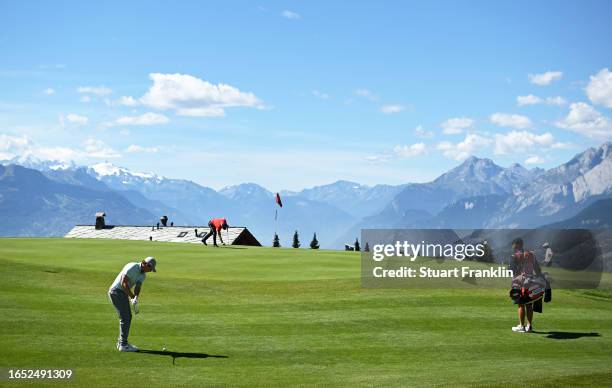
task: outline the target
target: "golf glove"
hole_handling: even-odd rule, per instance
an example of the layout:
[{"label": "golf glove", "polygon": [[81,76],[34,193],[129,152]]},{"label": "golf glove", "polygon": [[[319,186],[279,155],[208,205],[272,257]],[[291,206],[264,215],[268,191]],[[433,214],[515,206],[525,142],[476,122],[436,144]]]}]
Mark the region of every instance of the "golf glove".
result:
[{"label": "golf glove", "polygon": [[132,299],[132,303],[133,309],[135,314],[138,314],[139,311],[138,298],[136,297]]}]

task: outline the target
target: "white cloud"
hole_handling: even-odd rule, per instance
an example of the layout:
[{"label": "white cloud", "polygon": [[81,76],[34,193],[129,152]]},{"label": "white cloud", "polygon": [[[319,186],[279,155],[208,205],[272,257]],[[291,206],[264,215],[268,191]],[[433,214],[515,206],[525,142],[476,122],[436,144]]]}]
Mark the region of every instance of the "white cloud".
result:
[{"label": "white cloud", "polygon": [[553,97],[549,97],[545,99],[546,104],[551,105],[555,105],[560,106],[568,104],[567,103],[567,99],[566,101],[563,97],[557,96]]},{"label": "white cloud", "polygon": [[379,97],[374,93],[368,89],[362,88],[363,89],[358,89],[355,91],[355,95],[367,99],[371,101],[378,101]]},{"label": "white cloud", "polygon": [[79,151],[71,148],[65,147],[44,147],[34,146],[30,151],[32,155],[42,160],[52,160],[64,162],[67,162],[84,159],[83,153]]},{"label": "white cloud", "polygon": [[94,138],[90,138],[85,141],[84,146],[85,153],[88,157],[97,158],[101,158],[105,159],[110,158],[117,158],[121,156],[119,153],[108,146],[102,141]]},{"label": "white cloud", "polygon": [[377,155],[371,155],[365,156],[365,160],[372,162],[386,162],[392,159],[403,158],[409,158],[421,155],[427,154],[428,148],[423,142],[407,145],[397,145],[390,150],[387,150]]},{"label": "white cloud", "polygon": [[405,107],[402,105],[396,104],[393,104],[389,105],[385,105],[381,106],[379,110],[383,113],[386,114],[392,114],[401,112],[405,110]]},{"label": "white cloud", "polygon": [[71,123],[77,125],[85,125],[87,124],[89,119],[85,116],[81,116],[73,113],[69,113],[69,114],[62,118],[64,122]]},{"label": "white cloud", "polygon": [[429,138],[433,137],[434,133],[431,131],[426,131],[423,127],[422,125],[418,125],[414,130],[415,134],[419,137],[424,138]]},{"label": "white cloud", "polygon": [[160,150],[156,147],[145,147],[138,145],[133,144],[129,146],[128,146],[125,151],[129,153],[156,153]]},{"label": "white cloud", "polygon": [[66,116],[66,120],[69,122],[77,124],[83,125],[87,124],[89,119],[85,116],[81,116],[76,114],[71,113]]},{"label": "white cloud", "polygon": [[526,131],[512,131],[505,134],[495,134],[495,143],[494,154],[498,155],[502,155],[522,153],[547,149],[552,147],[555,142],[553,135],[549,132],[539,135]]},{"label": "white cloud", "polygon": [[79,101],[85,103],[89,103],[91,101],[91,97],[89,95],[85,95],[80,97]]},{"label": "white cloud", "polygon": [[115,123],[119,125],[139,125],[144,126],[165,124],[169,122],[169,119],[164,115],[152,112],[148,112],[138,116],[124,116],[117,119]]},{"label": "white cloud", "polygon": [[49,96],[55,94],[55,90],[52,88],[48,88],[43,91],[44,94]]},{"label": "white cloud", "polygon": [[525,116],[514,114],[499,113],[495,113],[490,116],[490,121],[495,124],[502,127],[509,127],[513,128],[522,129],[528,128],[532,126],[531,120]]},{"label": "white cloud", "polygon": [[519,106],[530,105],[534,105],[543,103],[543,99],[532,94],[528,94],[530,95],[522,96],[517,96],[517,103]]},{"label": "white cloud", "polygon": [[0,160],[8,160],[16,157],[25,158],[32,156],[44,160],[55,160],[63,162],[68,162],[74,160],[82,159],[82,154],[78,151],[65,147],[44,147],[36,145],[25,135],[19,137],[15,136],[0,134]]},{"label": "white cloud", "polygon": [[381,162],[386,161],[389,159],[389,155],[370,155],[365,157],[365,160],[372,162]]},{"label": "white cloud", "polygon": [[122,96],[117,102],[118,104],[131,107],[136,106],[138,105],[138,101],[131,96]]},{"label": "white cloud", "polygon": [[248,92],[243,92],[232,86],[224,84],[215,85],[191,75],[151,73],[149,77],[153,80],[153,84],[144,96],[140,99],[140,103],[150,107],[162,110],[174,110],[178,115],[189,116],[200,116],[204,117],[225,116],[225,108],[238,107],[245,107],[264,108],[263,102],[252,93]]},{"label": "white cloud", "polygon": [[317,98],[324,100],[327,100],[331,97],[326,93],[321,92],[318,90],[313,90],[311,94]]},{"label": "white cloud", "polygon": [[460,117],[456,118],[451,118],[447,120],[440,124],[441,128],[443,129],[443,133],[449,135],[460,134],[466,129],[472,126],[475,122],[471,119],[466,117]]},{"label": "white cloud", "polygon": [[4,160],[11,159],[16,156],[19,155],[26,149],[30,146],[30,142],[28,138],[24,135],[20,137],[0,134],[0,160]]},{"label": "white cloud", "polygon": [[445,141],[438,144],[437,149],[443,152],[445,157],[454,159],[460,161],[465,159],[477,152],[490,145],[492,141],[491,139],[475,134],[468,134],[463,141],[456,143]]},{"label": "white cloud", "polygon": [[301,17],[301,15],[295,12],[288,10],[284,10],[281,14],[284,18],[291,19],[300,19]]},{"label": "white cloud", "polygon": [[542,86],[548,85],[555,81],[561,79],[563,74],[561,71],[547,71],[547,72],[536,74],[529,74],[528,77],[530,82],[537,85]]},{"label": "white cloud", "polygon": [[570,104],[570,111],[566,117],[556,123],[557,126],[563,128],[571,130],[589,137],[600,138],[606,139],[612,137],[612,123],[610,119],[606,117],[589,105],[582,102]]},{"label": "white cloud", "polygon": [[426,153],[427,151],[426,145],[423,143],[416,143],[409,145],[396,145],[393,149],[394,154],[399,157],[412,157],[422,155]]},{"label": "white cloud", "polygon": [[573,144],[569,143],[555,142],[557,143],[553,143],[550,147],[552,149],[569,149],[573,147]]},{"label": "white cloud", "polygon": [[544,99],[539,97],[531,94],[524,96],[517,96],[517,106],[534,105],[541,104],[554,105],[561,106],[567,104],[567,101],[563,98],[559,96],[552,97],[548,97]]},{"label": "white cloud", "polygon": [[89,158],[100,158],[104,159],[121,157],[119,153],[108,146],[100,140],[90,138],[85,141],[81,149],[74,149],[67,147],[53,147],[41,146],[33,142],[25,135],[19,137],[6,135],[0,135],[0,160],[5,159],[11,159],[16,157],[23,158],[32,156],[42,160],[54,160],[62,162],[66,162],[82,160]]},{"label": "white cloud", "polygon": [[595,75],[590,77],[590,81],[585,90],[588,97],[594,105],[602,105],[608,108],[612,108],[612,73],[606,68],[604,68]]},{"label": "white cloud", "polygon": [[82,86],[77,88],[77,92],[83,94],[90,94],[98,96],[98,97],[107,95],[112,93],[112,89],[102,86],[96,87],[86,86]]},{"label": "white cloud", "polygon": [[542,164],[546,161],[543,158],[537,155],[533,155],[526,159],[524,162],[526,165],[535,165]]}]

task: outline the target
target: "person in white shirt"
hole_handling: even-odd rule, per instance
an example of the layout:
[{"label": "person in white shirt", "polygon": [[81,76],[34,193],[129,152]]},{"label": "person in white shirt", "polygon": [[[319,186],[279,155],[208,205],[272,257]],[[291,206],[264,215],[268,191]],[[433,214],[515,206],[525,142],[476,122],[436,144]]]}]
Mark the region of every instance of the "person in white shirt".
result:
[{"label": "person in white shirt", "polygon": [[552,264],[552,259],[554,255],[554,253],[550,247],[549,243],[547,242],[545,242],[542,247],[545,248],[545,254],[544,265],[548,267],[550,267]]},{"label": "person in white shirt", "polygon": [[[109,297],[117,312],[120,320],[120,332],[117,344],[117,349],[122,352],[136,352],[139,350],[136,346],[129,344],[128,339],[132,316],[130,305],[130,299],[135,312],[138,313],[138,297],[147,272],[156,272],[156,260],[152,257],[147,257],[140,262],[133,262],[126,264],[118,275],[108,291]],[[135,287],[132,293],[132,287]]]}]

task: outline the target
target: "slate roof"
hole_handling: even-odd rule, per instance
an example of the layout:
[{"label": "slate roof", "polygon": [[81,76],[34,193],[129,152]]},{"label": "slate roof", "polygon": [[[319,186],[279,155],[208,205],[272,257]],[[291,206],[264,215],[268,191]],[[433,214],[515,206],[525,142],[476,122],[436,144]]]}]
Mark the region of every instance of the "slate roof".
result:
[{"label": "slate roof", "polygon": [[[209,230],[209,226],[171,226],[165,227],[161,226],[152,230],[153,226],[120,226],[108,225],[103,229],[95,229],[95,225],[76,225],[63,237],[68,238],[118,239],[129,240],[149,240],[151,236],[153,241],[176,242],[202,244],[201,239]],[[246,227],[229,227],[228,230],[221,230],[222,236],[226,244],[231,245],[243,245],[262,246],[255,237],[250,233]],[[207,242],[212,245],[212,235]],[[198,230],[199,237],[195,235],[195,229]]]}]

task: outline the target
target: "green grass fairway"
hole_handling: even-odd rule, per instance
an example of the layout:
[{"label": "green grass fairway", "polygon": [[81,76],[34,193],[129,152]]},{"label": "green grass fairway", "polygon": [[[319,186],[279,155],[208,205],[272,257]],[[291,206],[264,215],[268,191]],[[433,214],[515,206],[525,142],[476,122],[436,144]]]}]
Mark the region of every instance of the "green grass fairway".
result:
[{"label": "green grass fairway", "polygon": [[[169,243],[55,239],[0,239],[0,316],[1,338],[0,368],[73,368],[76,374],[69,386],[104,387],[116,386],[229,385],[252,386],[322,385],[351,386],[526,386],[612,386],[612,294],[605,291],[554,291],[553,302],[545,305],[544,314],[536,314],[535,325],[538,334],[514,334],[509,328],[516,324],[516,311],[505,290],[367,289],[360,288],[360,261],[358,253],[312,250],[230,247],[218,248]],[[169,351],[228,356],[224,358],[175,358],[166,355],[118,352],[115,348],[119,319],[107,296],[108,287],[124,264],[151,254],[158,259],[158,272],[149,275],[143,286],[140,314],[133,319],[130,341],[141,348],[159,351],[165,346]],[[3,386],[19,386],[25,383],[0,381]]]}]

